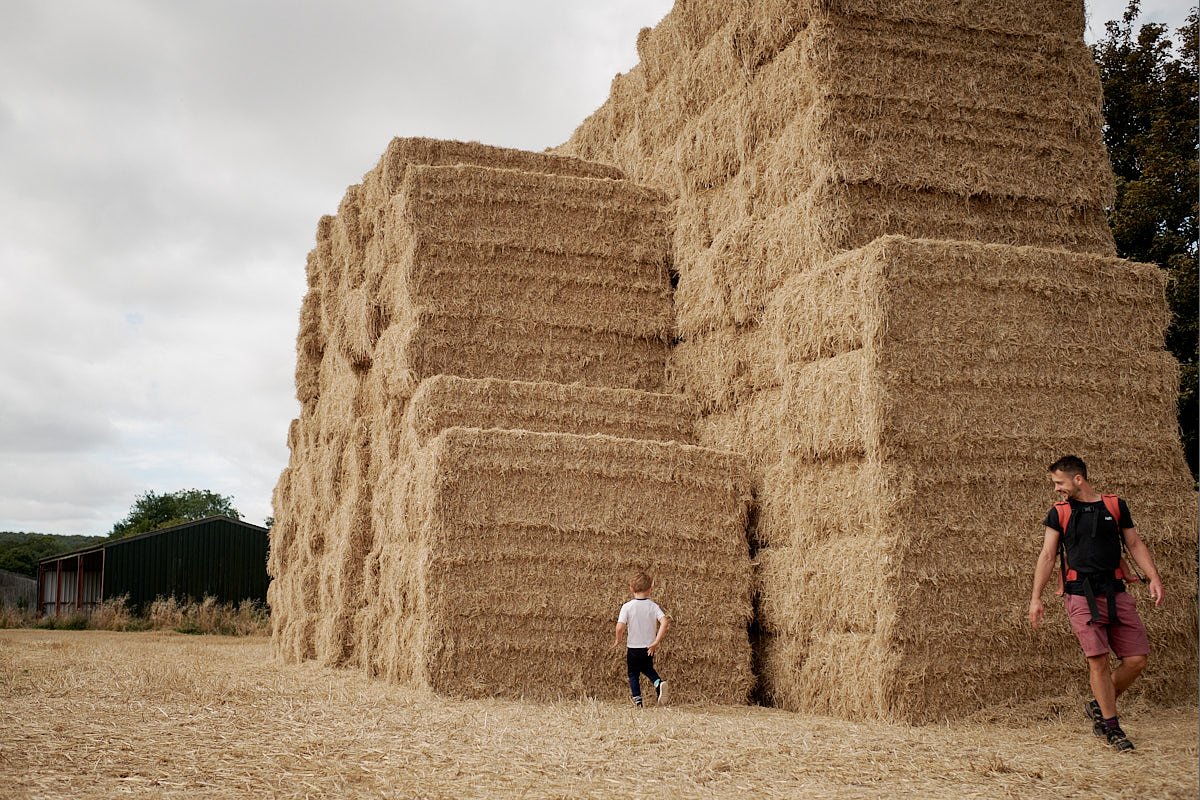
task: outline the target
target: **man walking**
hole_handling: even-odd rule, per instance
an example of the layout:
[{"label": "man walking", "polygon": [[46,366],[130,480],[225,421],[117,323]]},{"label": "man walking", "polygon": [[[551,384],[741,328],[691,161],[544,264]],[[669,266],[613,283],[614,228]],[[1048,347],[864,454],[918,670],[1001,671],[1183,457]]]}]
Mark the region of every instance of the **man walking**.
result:
[{"label": "man walking", "polygon": [[[1135,580],[1122,557],[1122,544],[1149,580],[1149,594],[1156,607],[1162,604],[1164,595],[1162,583],[1148,549],[1139,536],[1126,503],[1114,495],[1100,495],[1087,481],[1087,465],[1077,456],[1067,454],[1048,467],[1055,491],[1064,499],[1052,506],[1045,519],[1045,539],[1037,561],[1028,615],[1033,628],[1039,628],[1045,613],[1041,595],[1053,571],[1056,555],[1061,563],[1060,588],[1070,623],[1087,659],[1090,683],[1094,697],[1086,706],[1096,735],[1105,737],[1110,745],[1121,751],[1135,749],[1119,725],[1116,701],[1145,668],[1150,648],[1148,638],[1132,597],[1125,590],[1125,580]],[[1120,660],[1118,667],[1109,670],[1109,650]]]}]

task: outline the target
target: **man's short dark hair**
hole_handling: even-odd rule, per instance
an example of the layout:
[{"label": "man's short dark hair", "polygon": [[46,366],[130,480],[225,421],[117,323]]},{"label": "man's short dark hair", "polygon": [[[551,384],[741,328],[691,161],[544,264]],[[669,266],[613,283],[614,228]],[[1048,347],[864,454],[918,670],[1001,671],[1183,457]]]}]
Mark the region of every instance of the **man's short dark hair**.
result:
[{"label": "man's short dark hair", "polygon": [[1049,472],[1061,471],[1069,475],[1079,474],[1087,480],[1087,465],[1082,459],[1075,455],[1066,455],[1053,462],[1048,468]]}]

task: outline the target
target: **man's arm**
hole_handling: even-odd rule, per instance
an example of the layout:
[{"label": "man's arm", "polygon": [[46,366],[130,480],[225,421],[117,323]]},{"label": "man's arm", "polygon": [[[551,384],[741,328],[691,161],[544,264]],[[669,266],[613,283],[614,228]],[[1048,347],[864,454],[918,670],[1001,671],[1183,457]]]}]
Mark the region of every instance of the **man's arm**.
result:
[{"label": "man's arm", "polygon": [[1045,530],[1044,544],[1038,557],[1035,569],[1032,593],[1028,613],[1029,619],[1033,628],[1038,628],[1044,618],[1044,607],[1041,597],[1053,571],[1055,557],[1058,547],[1059,532],[1047,526]]},{"label": "man's arm", "polygon": [[627,627],[625,623],[621,622],[617,622],[616,624],[613,647],[618,649],[621,645],[621,641],[624,636]]},{"label": "man's arm", "polygon": [[1161,606],[1164,599],[1164,589],[1149,549],[1141,539],[1135,527],[1121,530],[1125,545],[1130,554],[1145,575],[1149,583],[1149,594],[1156,607]]},{"label": "man's arm", "polygon": [[659,621],[659,625],[655,639],[647,649],[648,655],[654,655],[660,643],[664,637],[669,626],[669,617],[663,616]]}]

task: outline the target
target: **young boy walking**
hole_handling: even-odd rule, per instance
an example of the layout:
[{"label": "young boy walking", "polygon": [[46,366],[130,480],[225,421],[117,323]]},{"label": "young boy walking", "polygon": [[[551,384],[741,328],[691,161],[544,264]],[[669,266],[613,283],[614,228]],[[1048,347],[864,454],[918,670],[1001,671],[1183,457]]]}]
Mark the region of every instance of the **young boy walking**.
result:
[{"label": "young boy walking", "polygon": [[669,628],[669,619],[659,606],[649,597],[654,581],[646,572],[638,572],[630,579],[629,590],[634,597],[621,607],[616,625],[613,648],[620,647],[622,637],[627,633],[627,669],[630,688],[635,706],[643,708],[640,683],[640,676],[644,674],[652,681],[656,692],[658,704],[666,704],[668,695],[667,682],[660,677],[654,669],[653,656]]}]

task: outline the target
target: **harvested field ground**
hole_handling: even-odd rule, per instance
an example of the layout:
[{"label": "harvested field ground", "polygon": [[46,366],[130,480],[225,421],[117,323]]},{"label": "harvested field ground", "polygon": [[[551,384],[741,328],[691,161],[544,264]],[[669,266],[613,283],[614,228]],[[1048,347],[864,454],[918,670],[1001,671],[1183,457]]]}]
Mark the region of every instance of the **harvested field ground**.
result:
[{"label": "harvested field ground", "polygon": [[268,640],[147,633],[0,630],[0,797],[498,797],[955,797],[1196,797],[1198,709],[1137,710],[1128,715],[1126,728],[1140,749],[1120,756],[1095,741],[1076,707],[1048,703],[1039,714],[997,722],[919,727],[851,723],[760,708],[677,707],[639,712],[622,706],[580,701],[546,705],[495,701],[451,701],[373,681],[351,671],[273,663]]}]

